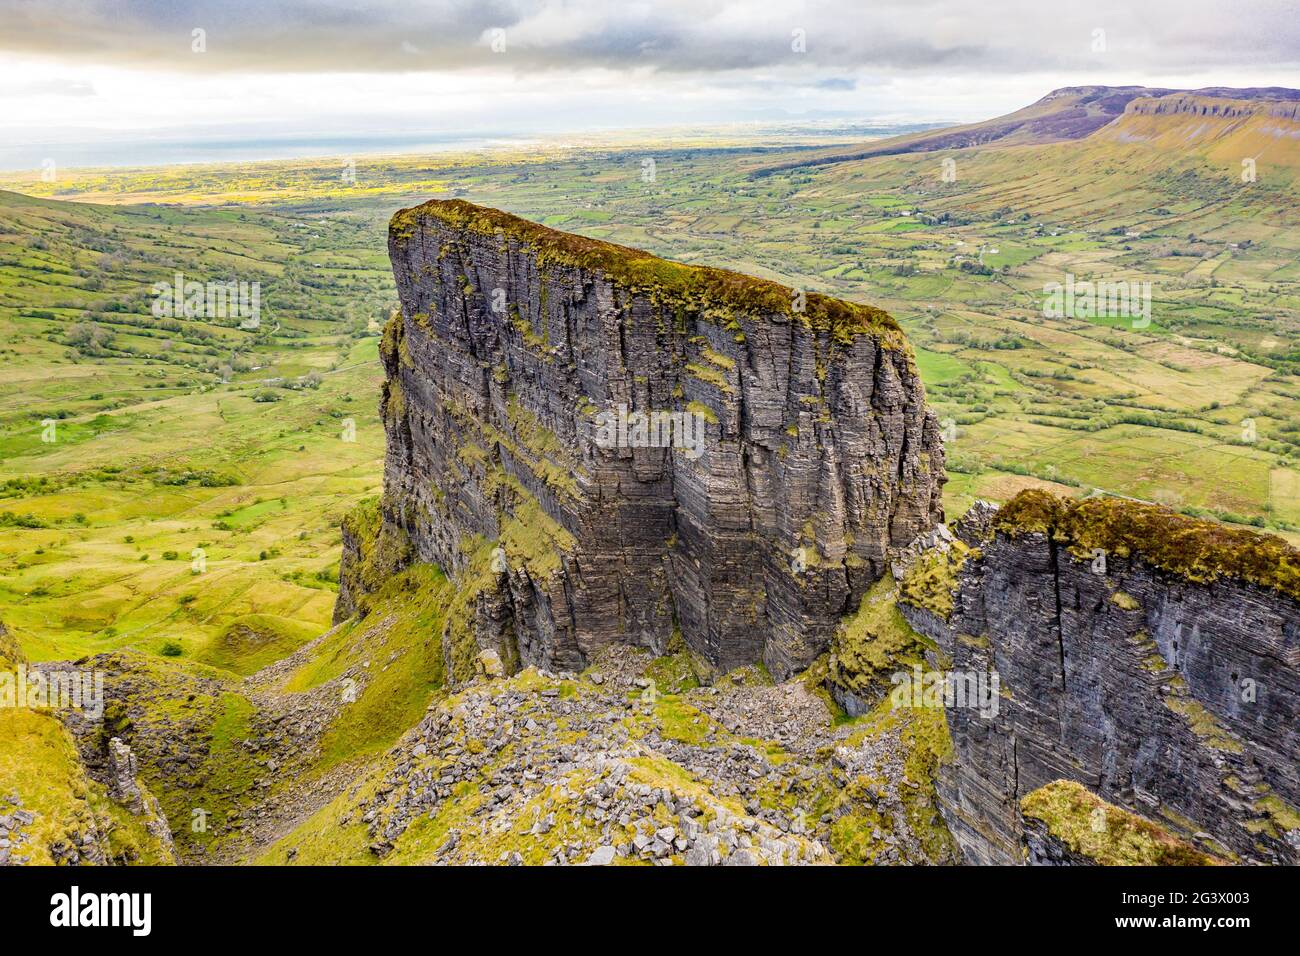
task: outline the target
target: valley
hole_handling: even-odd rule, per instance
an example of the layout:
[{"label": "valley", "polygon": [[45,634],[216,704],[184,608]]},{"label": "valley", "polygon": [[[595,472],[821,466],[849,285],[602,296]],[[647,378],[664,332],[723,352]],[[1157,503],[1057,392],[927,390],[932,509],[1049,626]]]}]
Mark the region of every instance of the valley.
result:
[{"label": "valley", "polygon": [[[428,564],[376,569],[368,616],[334,621],[347,528],[378,534],[385,454],[381,336],[399,302],[387,245],[390,218],[426,200],[460,198],[560,230],[887,310],[905,331],[947,456],[942,502],[950,523],[979,499],[1003,504],[1025,490],[1153,502],[1187,516],[1300,541],[1300,155],[1294,99],[1264,110],[1249,96],[1209,119],[1195,96],[1170,114],[1123,107],[1100,116],[1088,93],[1064,91],[1065,101],[1030,108],[1037,125],[970,134],[909,133],[909,150],[862,156],[862,144],[810,131],[764,147],[723,131],[451,154],[196,166],[0,174],[0,619],[31,664],[104,656],[121,724],[169,821],[181,862],[510,862],[581,862],[630,816],[641,835],[675,825],[654,858],[747,851],[817,863],[826,849],[840,862],[954,862],[959,849],[939,819],[934,765],[952,756],[943,724],[880,702],[852,714],[824,670],[851,658],[870,671],[928,660],[942,645],[903,622],[888,572],[849,617],[882,643],[864,651],[847,647],[855,624],[841,624],[832,654],[783,684],[757,661],[715,675],[678,642],[654,654],[622,650],[476,684],[473,654],[448,667],[446,638],[473,618],[469,588]],[[258,282],[262,312],[251,328],[237,317],[156,317],[151,289],[178,274],[197,282]],[[1045,315],[1048,286],[1120,281],[1150,308],[1122,314]],[[545,567],[558,533],[532,511],[501,531],[508,548]],[[478,775],[500,786],[540,765],[545,793],[484,797]],[[574,810],[579,780],[611,789],[596,818]],[[534,826],[550,814],[572,828],[571,839],[520,840]],[[391,790],[429,784],[437,798],[407,806]],[[209,831],[185,827],[195,806],[221,821]],[[1053,118],[1082,99],[1080,130]],[[502,826],[475,834],[469,817],[487,812]],[[1294,822],[1284,807],[1269,825],[1276,840]],[[755,771],[712,761],[729,749]],[[601,759],[576,744],[599,738]],[[524,744],[506,730],[532,723]],[[464,559],[477,575],[486,552]],[[460,464],[480,465],[468,444]]]}]

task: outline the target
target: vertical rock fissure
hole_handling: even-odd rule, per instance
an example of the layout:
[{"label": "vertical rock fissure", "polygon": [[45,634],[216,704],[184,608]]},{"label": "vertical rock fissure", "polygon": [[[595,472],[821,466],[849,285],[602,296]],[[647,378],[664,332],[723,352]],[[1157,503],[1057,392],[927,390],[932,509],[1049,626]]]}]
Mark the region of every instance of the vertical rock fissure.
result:
[{"label": "vertical rock fissure", "polygon": [[1012,789],[1011,791],[1013,800],[1018,800],[1021,794],[1019,784],[1020,773],[1018,743],[1018,737],[1013,733],[1011,738],[1012,750]]},{"label": "vertical rock fissure", "polygon": [[1057,546],[1051,539],[1051,533],[1050,529],[1046,532],[1049,551],[1049,563],[1052,580],[1052,590],[1054,601],[1054,610],[1053,627],[1057,639],[1060,681],[1062,691],[1066,691],[1066,663],[1065,658],[1063,618],[1060,585],[1059,560]]},{"label": "vertical rock fissure", "polygon": [[[1019,803],[1008,801],[1063,778],[1095,789],[1097,795],[1173,830],[1214,855],[1229,853],[1245,862],[1295,863],[1300,853],[1300,725],[1296,706],[1300,675],[1277,649],[1300,629],[1300,595],[1293,580],[1300,553],[1280,539],[1177,515],[1163,508],[1117,499],[1064,500],[1029,490],[1002,509],[959,574],[950,617],[934,626],[904,599],[905,616],[925,625],[959,672],[995,661],[1003,699],[990,725],[959,709],[947,711],[955,758],[942,799],[962,812],[953,830],[970,861],[1016,863],[1026,833]],[[1236,682],[1246,674],[1271,691],[1245,701]],[[1095,574],[1086,555],[1099,549],[1111,557],[1107,574]],[[1185,634],[1189,622],[1200,622],[1196,638]]]}]

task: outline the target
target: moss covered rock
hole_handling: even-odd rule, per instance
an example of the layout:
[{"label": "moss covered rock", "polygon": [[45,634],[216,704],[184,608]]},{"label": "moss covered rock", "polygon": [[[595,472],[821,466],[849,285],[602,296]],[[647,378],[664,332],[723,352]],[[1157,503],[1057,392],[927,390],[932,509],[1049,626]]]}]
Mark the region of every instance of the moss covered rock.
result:
[{"label": "moss covered rock", "polygon": [[1027,847],[1031,863],[1099,865],[1106,866],[1199,866],[1222,862],[1196,849],[1157,824],[1107,803],[1076,781],[1057,780],[1026,795],[1020,805],[1026,824]]},{"label": "moss covered rock", "polygon": [[1228,527],[1214,522],[1182,516],[1165,508],[1120,498],[1103,497],[1069,501],[1036,488],[1021,492],[1000,510],[995,521],[996,529],[1012,535],[1034,532],[1047,534],[1079,556],[1089,555],[1096,549],[1123,556],[1137,555],[1151,565],[1203,584],[1225,576],[1268,588],[1300,601],[1300,551],[1278,537]]}]

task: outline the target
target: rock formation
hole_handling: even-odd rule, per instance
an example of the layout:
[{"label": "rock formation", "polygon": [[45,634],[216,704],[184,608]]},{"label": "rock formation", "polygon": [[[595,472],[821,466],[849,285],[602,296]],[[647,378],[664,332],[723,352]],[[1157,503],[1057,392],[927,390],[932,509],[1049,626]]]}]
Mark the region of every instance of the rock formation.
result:
[{"label": "rock formation", "polygon": [[1169,834],[1167,830],[1144,818],[1106,803],[1077,782],[1058,780],[1034,791],[1021,800],[1021,813],[1025,838],[1026,863],[1036,866],[1172,866],[1207,865],[1219,862]]},{"label": "rock formation", "polygon": [[[907,342],[892,318],[876,310],[725,271],[671,263],[638,251],[559,232],[454,199],[399,212],[390,227],[390,250],[402,307],[386,329],[381,349],[386,375],[382,408],[388,438],[382,522],[390,541],[479,589],[472,632],[478,646],[495,650],[511,670],[523,663],[578,670],[602,646],[628,642],[662,654],[677,631],[691,650],[721,671],[761,660],[781,678],[804,667],[825,650],[838,620],[887,569],[887,553],[941,520],[942,448]],[[340,616],[356,609],[362,546],[354,539],[345,549]]]},{"label": "rock formation", "polygon": [[[970,863],[1295,862],[1300,858],[1300,729],[1300,554],[1283,542],[1116,498],[1070,502],[1028,491],[1001,509],[980,501],[951,533],[941,522],[942,449],[904,336],[885,313],[717,270],[684,266],[456,201],[429,203],[394,217],[389,244],[402,305],[383,333],[383,413],[388,440],[384,494],[347,520],[337,620],[368,613],[375,596],[413,562],[434,562],[456,581],[439,637],[451,683],[506,677],[525,665],[576,672],[623,643],[661,654],[681,648],[712,673],[761,662],[782,679],[831,653],[801,680],[827,689],[852,715],[874,713],[900,671],[929,667],[982,678],[978,709],[945,695],[934,760],[943,819]],[[384,848],[402,833],[407,816],[400,812],[371,835]]]},{"label": "rock formation", "polygon": [[146,829],[159,843],[169,857],[174,861],[176,853],[169,825],[159,802],[138,778],[138,767],[136,758],[131,748],[116,737],[109,739],[107,750],[108,788],[110,796],[133,814],[143,818]]},{"label": "rock formation", "polygon": [[[12,698],[0,707],[0,741],[19,741],[23,747],[9,751],[0,762],[0,865],[97,865],[141,863],[163,865],[177,862],[169,825],[157,801],[138,777],[133,751],[116,738],[102,755],[96,752],[103,722],[87,700],[87,707],[46,707],[14,702]],[[4,677],[28,681],[31,675],[40,675],[48,683],[53,676],[69,672],[67,663],[28,662],[16,637],[0,621],[0,671],[12,671]],[[87,752],[81,752],[78,745],[85,742]]]},{"label": "rock formation", "polygon": [[970,862],[1018,862],[1025,857],[1026,836],[1019,802],[1028,794],[1060,778],[1080,782],[1111,803],[1157,821],[1213,855],[1244,862],[1300,861],[1300,594],[1300,553],[1281,540],[1174,515],[1164,509],[1119,499],[1060,500],[1041,492],[1025,492],[1000,510],[989,532],[951,578],[950,611],[903,583],[903,609],[911,624],[936,641],[954,671],[998,672],[1003,700],[995,718],[956,706],[946,711],[956,759],[941,771],[939,786],[950,828]]}]

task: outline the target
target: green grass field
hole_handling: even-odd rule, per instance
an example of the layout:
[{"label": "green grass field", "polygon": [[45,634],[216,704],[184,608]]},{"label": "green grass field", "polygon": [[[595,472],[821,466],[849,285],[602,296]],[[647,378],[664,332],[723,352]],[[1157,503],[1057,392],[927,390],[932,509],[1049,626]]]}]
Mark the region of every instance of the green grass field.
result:
[{"label": "green grass field", "polygon": [[[275,212],[96,206],[40,201],[4,193],[0,198],[0,441],[0,607],[32,659],[61,659],[126,646],[229,664],[217,643],[239,621],[296,641],[318,633],[328,621],[335,595],[339,516],[378,486],[383,442],[377,415],[377,323],[391,305],[391,277],[369,242],[355,240],[355,221]],[[152,285],[180,271],[203,282],[231,277],[260,282],[266,291],[260,329],[244,331],[235,320],[156,319],[150,311]],[[100,329],[97,340],[79,343],[73,329]],[[309,262],[320,259],[334,266],[318,270]]]},{"label": "green grass field", "polygon": [[[1027,485],[1124,494],[1300,537],[1300,278],[1295,183],[1281,172],[1243,189],[1208,159],[1107,144],[958,151],[957,182],[941,182],[937,155],[894,157],[751,178],[782,153],[696,143],[689,147],[542,148],[526,153],[358,160],[356,186],[341,183],[333,161],[66,172],[53,184],[25,174],[1,180],[0,225],[0,612],[33,659],[66,658],[124,646],[199,661],[243,675],[326,628],[336,591],[340,515],[380,486],[382,454],[375,333],[394,301],[384,233],[389,215],[432,195],[458,195],[564,228],[687,261],[725,266],[889,308],[911,334],[927,391],[947,429],[952,512],[978,496],[1005,499]],[[150,288],[179,271],[196,280],[260,282],[263,321],[252,331],[231,320],[155,319]],[[1116,317],[1044,318],[1044,285],[1069,275],[1152,283],[1151,324]],[[642,178],[644,158],[655,159],[653,182]]]}]

